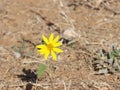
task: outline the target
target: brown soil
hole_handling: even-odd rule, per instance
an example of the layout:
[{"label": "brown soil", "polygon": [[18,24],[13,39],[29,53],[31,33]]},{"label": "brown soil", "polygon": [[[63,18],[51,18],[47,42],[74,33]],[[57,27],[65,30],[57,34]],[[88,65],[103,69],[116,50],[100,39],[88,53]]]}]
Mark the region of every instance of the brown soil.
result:
[{"label": "brown soil", "polygon": [[[101,75],[96,75],[92,63],[93,59],[95,58],[98,50],[103,49],[106,51],[109,51],[111,46],[117,44],[120,49],[120,1],[120,0],[0,0],[0,65],[0,90],[120,90],[120,74],[119,72],[111,74],[109,73]],[[46,61],[43,61],[43,56],[40,56],[35,47],[37,44],[41,43],[41,35],[44,34],[49,37],[50,33],[54,33],[56,37],[59,34],[64,42],[61,48],[65,51],[58,55],[58,59],[57,62],[53,61],[51,57]],[[77,35],[69,41],[76,41],[71,44],[69,46],[65,35],[63,35],[64,31],[69,29],[73,29]],[[41,77],[37,78],[36,72],[40,64],[45,62],[46,63],[48,71],[44,73]]]}]

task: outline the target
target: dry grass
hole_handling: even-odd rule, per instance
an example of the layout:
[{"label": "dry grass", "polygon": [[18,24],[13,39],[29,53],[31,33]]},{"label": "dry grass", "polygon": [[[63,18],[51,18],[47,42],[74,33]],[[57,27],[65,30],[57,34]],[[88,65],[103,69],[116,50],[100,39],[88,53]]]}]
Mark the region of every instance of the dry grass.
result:
[{"label": "dry grass", "polygon": [[[95,58],[100,59],[97,52],[103,48],[107,53],[109,51],[112,45],[118,45],[118,48],[120,48],[120,37],[119,39],[120,33],[120,1],[118,0],[35,0],[37,1],[31,0],[0,0],[0,60],[0,90],[120,90],[120,75],[118,72],[113,74],[96,75],[94,69],[92,65]],[[62,48],[64,51],[62,54],[58,55],[58,61],[54,62],[50,56],[47,61],[44,61],[42,56],[40,56],[38,52],[37,54],[35,46],[42,42],[41,35],[44,34],[49,36],[51,32],[56,35],[60,35],[63,42]],[[36,71],[40,63],[46,63],[49,70],[45,72],[43,76],[37,78],[37,73]]]}]

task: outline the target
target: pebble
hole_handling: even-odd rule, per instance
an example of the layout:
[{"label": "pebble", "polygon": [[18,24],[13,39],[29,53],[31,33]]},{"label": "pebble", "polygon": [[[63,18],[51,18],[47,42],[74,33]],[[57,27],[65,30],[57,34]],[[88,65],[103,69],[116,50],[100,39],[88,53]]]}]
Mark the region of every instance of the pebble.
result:
[{"label": "pebble", "polygon": [[14,52],[14,55],[17,59],[21,57],[21,54],[18,52]]},{"label": "pebble", "polygon": [[78,35],[73,28],[70,28],[66,29],[63,33],[63,37],[68,40],[72,40],[78,36]]}]

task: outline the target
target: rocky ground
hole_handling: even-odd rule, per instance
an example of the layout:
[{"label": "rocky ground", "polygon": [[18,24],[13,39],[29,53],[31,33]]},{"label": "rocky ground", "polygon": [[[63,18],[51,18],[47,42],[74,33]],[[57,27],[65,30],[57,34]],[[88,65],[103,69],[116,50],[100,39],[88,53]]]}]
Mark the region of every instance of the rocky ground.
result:
[{"label": "rocky ground", "polygon": [[[120,63],[116,64],[115,61],[112,64],[108,63],[111,57],[108,57],[108,53],[112,51],[112,47],[120,48],[120,0],[0,0],[0,90],[120,90]],[[43,34],[49,37],[52,32],[55,36],[60,35],[61,39],[60,39],[63,43],[61,48],[65,51],[58,55],[58,59],[56,63],[50,56],[45,62],[42,55],[41,57],[35,46],[41,43],[42,41],[41,35]],[[46,63],[47,67],[47,71],[40,77],[37,76],[37,69],[41,63]],[[118,56],[115,60],[119,61]]]}]

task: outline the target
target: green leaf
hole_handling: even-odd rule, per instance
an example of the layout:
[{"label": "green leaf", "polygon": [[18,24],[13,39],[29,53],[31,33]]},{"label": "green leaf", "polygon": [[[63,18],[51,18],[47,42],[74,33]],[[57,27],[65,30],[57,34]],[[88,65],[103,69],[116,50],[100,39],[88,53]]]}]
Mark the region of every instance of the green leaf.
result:
[{"label": "green leaf", "polygon": [[120,49],[118,50],[117,51],[118,56],[120,56]]},{"label": "green leaf", "polygon": [[118,60],[118,64],[120,65],[120,60]]},{"label": "green leaf", "polygon": [[46,65],[45,64],[41,64],[38,69],[38,77],[42,76],[44,72],[46,69]]},{"label": "green leaf", "polygon": [[20,48],[21,52],[22,51],[25,49],[26,45],[25,46],[25,41],[22,41],[22,46]]},{"label": "green leaf", "polygon": [[112,53],[109,53],[110,59],[114,60],[113,59],[115,58],[114,53],[114,52],[110,52]]}]

